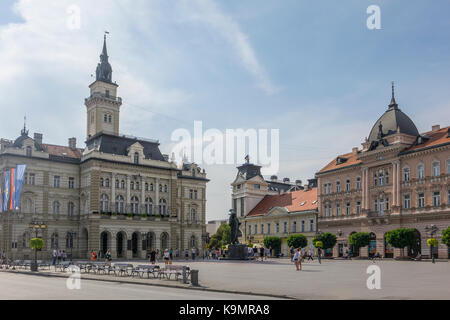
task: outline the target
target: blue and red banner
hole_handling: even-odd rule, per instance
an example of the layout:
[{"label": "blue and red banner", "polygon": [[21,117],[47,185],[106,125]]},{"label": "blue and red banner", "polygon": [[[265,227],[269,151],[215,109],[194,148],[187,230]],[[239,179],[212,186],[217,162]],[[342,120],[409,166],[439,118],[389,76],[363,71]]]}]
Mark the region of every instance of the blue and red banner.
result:
[{"label": "blue and red banner", "polygon": [[17,165],[15,172],[15,189],[13,203],[13,208],[16,210],[20,209],[19,208],[21,192],[22,187],[26,168],[26,164],[20,164],[22,165]]},{"label": "blue and red banner", "polygon": [[10,196],[8,208],[12,211],[14,209],[13,205],[15,196],[15,189],[16,185],[15,182],[15,168],[11,168],[10,175],[11,173],[10,180],[11,185],[10,192]]},{"label": "blue and red banner", "polygon": [[7,211],[8,209],[8,204],[10,189],[10,172],[9,170],[4,172],[4,176],[3,180],[4,184],[3,205],[3,211]]}]

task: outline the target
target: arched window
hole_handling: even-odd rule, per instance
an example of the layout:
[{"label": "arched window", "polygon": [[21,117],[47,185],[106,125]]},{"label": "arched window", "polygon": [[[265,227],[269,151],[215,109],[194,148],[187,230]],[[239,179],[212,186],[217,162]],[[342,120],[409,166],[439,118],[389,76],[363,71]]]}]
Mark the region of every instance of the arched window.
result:
[{"label": "arched window", "polygon": [[403,170],[403,180],[405,181],[409,181],[410,179],[410,169],[409,167],[405,167]]},{"label": "arched window", "polygon": [[132,180],[130,183],[130,189],[133,190],[134,190],[134,183]]},{"label": "arched window", "polygon": [[51,249],[58,249],[58,235],[56,232],[52,234],[51,239]]},{"label": "arched window", "polygon": [[149,190],[149,186],[148,183],[145,183],[145,191],[148,191]]},{"label": "arched window", "polygon": [[423,164],[419,164],[418,169],[418,179],[424,179],[425,175],[424,165]]},{"label": "arched window", "polygon": [[26,149],[26,155],[27,157],[31,157],[32,155],[32,150],[31,146],[27,146]]},{"label": "arched window", "polygon": [[361,177],[357,177],[356,182],[356,189],[359,190],[361,189]]},{"label": "arched window", "polygon": [[125,181],[123,180],[121,180],[121,189],[125,189]]},{"label": "arched window", "polygon": [[72,202],[68,202],[68,216],[71,217],[74,215],[74,203]]},{"label": "arched window", "polygon": [[152,182],[150,185],[150,191],[154,191],[154,187]]},{"label": "arched window", "polygon": [[196,222],[197,221],[196,210],[195,208],[191,208],[190,219],[192,222]]},{"label": "arched window", "polygon": [[135,164],[139,164],[139,154],[140,153],[136,152],[134,154],[134,162]]},{"label": "arched window", "polygon": [[432,174],[435,178],[436,177],[440,175],[440,165],[439,161],[434,161],[432,164]]},{"label": "arched window", "polygon": [[100,178],[100,187],[103,187],[104,185],[104,179],[102,178]]},{"label": "arched window", "polygon": [[60,203],[58,201],[54,201],[53,204],[53,214],[58,215],[60,212]]},{"label": "arched window", "polygon": [[109,210],[109,198],[106,194],[102,194],[100,198],[100,208],[101,212],[108,212]]},{"label": "arched window", "polygon": [[124,199],[122,195],[118,195],[116,198],[116,212],[119,213],[124,213]]},{"label": "arched window", "polygon": [[386,171],[385,174],[385,184],[388,185],[389,183],[389,171]]},{"label": "arched window", "polygon": [[139,200],[136,196],[133,196],[131,199],[131,212],[134,214],[138,214]]},{"label": "arched window", "polygon": [[23,235],[22,246],[24,248],[29,248],[30,246],[30,234],[27,232],[26,231]]},{"label": "arched window", "polygon": [[140,183],[138,182],[136,182],[136,190],[139,190],[140,188]]},{"label": "arched window", "polygon": [[336,181],[336,192],[340,192],[341,191],[340,188],[340,181]]},{"label": "arched window", "polygon": [[67,232],[66,237],[66,249],[70,249],[73,248],[73,234],[71,232]]},{"label": "arched window", "polygon": [[348,178],[346,181],[346,185],[345,189],[346,187],[346,192],[349,192],[350,190],[350,181]]},{"label": "arched window", "polygon": [[119,181],[117,178],[115,181],[115,188],[119,188]]},{"label": "arched window", "polygon": [[380,169],[379,176],[379,184],[380,186],[383,185],[384,181],[384,172],[381,170]]},{"label": "arched window", "polygon": [[166,206],[167,204],[165,199],[160,199],[159,204],[159,214],[162,215],[166,215],[166,208],[167,210]]},{"label": "arched window", "polygon": [[153,213],[153,208],[152,199],[149,197],[148,196],[145,200],[145,210],[147,215],[152,215]]},{"label": "arched window", "polygon": [[110,182],[109,178],[106,178],[105,181],[105,187],[109,188],[110,184],[109,186]]}]

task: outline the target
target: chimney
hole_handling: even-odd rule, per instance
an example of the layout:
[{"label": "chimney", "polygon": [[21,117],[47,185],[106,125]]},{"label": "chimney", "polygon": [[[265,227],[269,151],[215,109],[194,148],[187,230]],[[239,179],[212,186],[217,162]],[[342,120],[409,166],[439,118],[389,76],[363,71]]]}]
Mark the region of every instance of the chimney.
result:
[{"label": "chimney", "polygon": [[289,183],[290,181],[290,179],[286,177],[287,178],[283,178],[283,182],[285,183]]},{"label": "chimney", "polygon": [[34,133],[34,139],[36,143],[41,144],[42,144],[43,136],[43,134],[39,133]]},{"label": "chimney", "polygon": [[353,149],[352,147],[352,153],[353,155],[357,155],[358,153],[358,147],[354,147]]},{"label": "chimney", "polygon": [[76,138],[74,137],[68,139],[68,144],[69,148],[73,149],[72,150],[76,149]]},{"label": "chimney", "polygon": [[302,184],[302,180],[295,180],[295,184],[298,186],[301,186]]},{"label": "chimney", "polygon": [[440,130],[440,125],[433,125],[432,128],[432,132],[434,132]]},{"label": "chimney", "polygon": [[273,175],[270,177],[271,181],[277,181],[278,177],[275,175]]}]

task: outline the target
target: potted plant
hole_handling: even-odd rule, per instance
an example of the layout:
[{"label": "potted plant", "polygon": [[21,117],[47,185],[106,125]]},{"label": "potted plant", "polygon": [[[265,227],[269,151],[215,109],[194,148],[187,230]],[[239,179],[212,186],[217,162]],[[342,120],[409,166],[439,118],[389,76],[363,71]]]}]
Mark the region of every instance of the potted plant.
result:
[{"label": "potted plant", "polygon": [[112,219],[117,219],[117,213],[115,212],[114,211],[111,215]]},{"label": "potted plant", "polygon": [[133,214],[132,213],[128,213],[127,216],[128,217],[125,219],[130,220],[133,218]]}]

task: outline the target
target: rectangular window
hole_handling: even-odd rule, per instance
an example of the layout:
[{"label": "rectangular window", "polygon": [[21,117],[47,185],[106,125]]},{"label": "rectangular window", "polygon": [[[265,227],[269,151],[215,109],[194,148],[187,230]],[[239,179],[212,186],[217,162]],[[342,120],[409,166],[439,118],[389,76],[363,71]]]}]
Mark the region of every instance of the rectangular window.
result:
[{"label": "rectangular window", "polygon": [[389,210],[389,197],[386,197],[385,202],[385,209],[388,210]]},{"label": "rectangular window", "polygon": [[257,234],[257,224],[255,224],[254,227],[254,234]]},{"label": "rectangular window", "polygon": [[284,222],[284,230],[283,228],[284,233],[287,233],[287,222]]},{"label": "rectangular window", "polygon": [[193,199],[193,189],[190,189],[189,192],[189,198],[192,199]]},{"label": "rectangular window", "polygon": [[382,174],[380,174],[379,177],[379,185],[382,186],[384,181],[384,178]]},{"label": "rectangular window", "polygon": [[194,190],[194,199],[198,199],[198,191],[196,190]]},{"label": "rectangular window", "polygon": [[347,203],[346,206],[346,215],[350,215],[350,203]]},{"label": "rectangular window", "polygon": [[292,232],[295,233],[296,231],[296,221],[293,221],[292,228]]},{"label": "rectangular window", "polygon": [[267,233],[270,234],[271,233],[271,229],[270,231],[271,224],[269,222],[267,225]]},{"label": "rectangular window", "polygon": [[276,233],[279,233],[279,224],[277,221],[276,226]]},{"label": "rectangular window", "polygon": [[340,181],[336,182],[336,192],[340,192],[340,182],[338,182]]},{"label": "rectangular window", "polygon": [[336,216],[340,216],[341,211],[340,213],[340,211],[341,207],[340,209],[340,204],[336,204]]},{"label": "rectangular window", "polygon": [[389,173],[390,172],[386,171],[385,176],[385,184],[388,185],[389,183]]},{"label": "rectangular window", "polygon": [[264,234],[264,224],[261,224],[261,234]]},{"label": "rectangular window", "polygon": [[376,198],[374,201],[374,211],[377,212],[378,210],[378,201]]},{"label": "rectangular window", "polygon": [[433,206],[439,206],[440,204],[440,192],[438,191],[436,192],[434,192],[433,195]]},{"label": "rectangular window", "polygon": [[312,219],[311,218],[309,222],[311,223],[309,224],[310,228],[309,230],[310,232],[314,231],[314,220]]},{"label": "rectangular window", "polygon": [[356,214],[360,214],[361,206],[361,202],[357,202],[356,207]]},{"label": "rectangular window", "polygon": [[68,186],[71,190],[72,189],[74,188],[74,177],[69,177]]},{"label": "rectangular window", "polygon": [[425,203],[424,200],[425,200],[424,197],[424,193],[420,193],[422,194],[418,194],[418,206],[419,208],[423,208]]},{"label": "rectangular window", "polygon": [[356,181],[356,186],[357,190],[360,190],[361,188],[361,179],[358,177]]},{"label": "rectangular window", "polygon": [[241,198],[240,209],[240,216],[243,217],[244,215],[244,198]]},{"label": "rectangular window", "polygon": [[251,225],[249,225],[248,228],[248,234],[251,235]]},{"label": "rectangular window", "polygon": [[409,168],[405,168],[404,171],[404,181],[409,181],[410,179],[410,172]]},{"label": "rectangular window", "polygon": [[404,195],[404,207],[405,209],[409,209],[410,207],[410,195]]},{"label": "rectangular window", "polygon": [[379,210],[380,217],[381,216],[385,215],[384,214],[384,200],[382,199],[380,199]]},{"label": "rectangular window", "polygon": [[305,222],[303,219],[301,222],[301,232],[305,232]]},{"label": "rectangular window", "polygon": [[59,188],[60,186],[60,176],[54,176],[54,186],[55,188]]},{"label": "rectangular window", "polygon": [[350,190],[350,180],[347,180],[346,183],[346,192],[349,192]]},{"label": "rectangular window", "polygon": [[376,173],[374,176],[374,186],[377,186],[378,179]]},{"label": "rectangular window", "polygon": [[254,189],[260,189],[260,185],[258,184],[254,184]]}]

